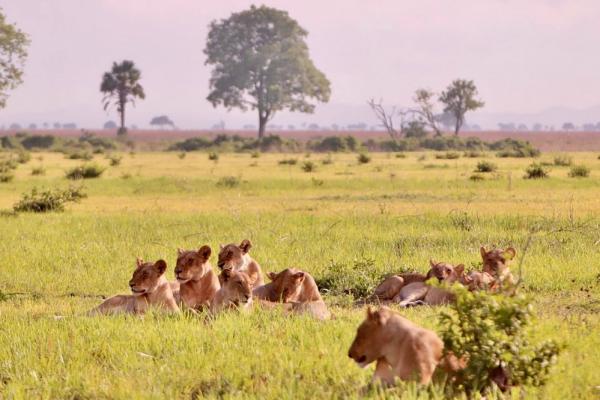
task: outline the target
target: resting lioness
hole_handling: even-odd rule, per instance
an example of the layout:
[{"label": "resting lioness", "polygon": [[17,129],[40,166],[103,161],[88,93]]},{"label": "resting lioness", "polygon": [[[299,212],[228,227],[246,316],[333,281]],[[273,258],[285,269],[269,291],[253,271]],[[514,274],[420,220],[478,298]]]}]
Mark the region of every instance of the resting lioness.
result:
[{"label": "resting lioness", "polygon": [[178,256],[175,271],[175,275],[180,289],[174,293],[179,304],[196,310],[208,307],[220,287],[218,276],[213,271],[212,267],[209,261],[211,254],[211,248],[205,244],[198,251],[178,249]]},{"label": "resting lioness", "polygon": [[469,291],[486,290],[495,290],[497,287],[497,282],[491,274],[484,272],[473,270],[466,274],[460,279],[460,283],[467,287]]},{"label": "resting lioness", "polygon": [[443,343],[435,332],[418,326],[386,307],[382,307],[378,310],[374,310],[369,307],[367,311],[367,316],[363,323],[358,327],[356,336],[349,350],[348,354],[362,369],[374,361],[378,362],[372,380],[380,380],[385,384],[392,385],[396,376],[402,380],[416,379],[422,384],[428,384],[434,372],[442,357]]},{"label": "resting lioness", "polygon": [[493,249],[488,251],[482,246],[480,250],[483,262],[483,266],[482,270],[495,278],[499,286],[504,285],[512,286],[515,282],[508,266],[508,261],[512,260],[516,255],[516,251],[513,247],[509,247],[504,250],[502,249]]},{"label": "resting lioness", "polygon": [[[427,305],[440,305],[449,303],[455,301],[455,296],[450,292],[441,288],[428,285],[424,282],[414,282],[402,287],[398,295],[393,300],[403,307],[426,304]],[[451,284],[455,282],[460,282],[464,273],[464,265],[460,264],[456,266],[446,263],[438,263],[434,266],[437,274],[433,275],[441,282]]]},{"label": "resting lioness", "polygon": [[118,295],[107,299],[97,307],[90,311],[89,315],[106,314],[128,313],[137,314],[143,314],[152,306],[170,312],[180,312],[172,292],[171,287],[164,274],[167,268],[167,263],[163,260],[159,260],[154,263],[150,262],[144,263],[139,257],[136,261],[136,268],[129,283],[133,295]]},{"label": "resting lioness", "polygon": [[271,282],[257,288],[252,292],[257,299],[265,300],[271,302],[281,302],[285,303],[284,309],[299,314],[306,313],[317,319],[325,320],[331,317],[326,305],[320,294],[314,278],[308,273],[294,268],[289,268],[277,273],[269,272],[268,276]]},{"label": "resting lioness", "polygon": [[222,285],[215,295],[210,308],[212,313],[215,314],[225,309],[239,309],[246,310],[250,308],[252,304],[252,290],[249,277],[245,272],[236,271],[229,269],[224,269],[219,277]]},{"label": "resting lioness", "polygon": [[373,294],[369,300],[386,301],[392,300],[399,294],[402,287],[415,282],[425,282],[431,278],[436,277],[441,283],[451,272],[446,267],[444,263],[439,263],[433,260],[430,260],[430,269],[427,274],[413,273],[407,273],[392,275],[385,279],[382,283],[378,285]]},{"label": "resting lioness", "polygon": [[236,271],[243,271],[247,273],[250,279],[253,289],[264,284],[264,282],[260,265],[250,257],[249,251],[252,246],[251,242],[247,239],[244,239],[239,246],[234,244],[220,245],[220,251],[218,257],[218,266],[221,270],[228,269],[232,269]]}]

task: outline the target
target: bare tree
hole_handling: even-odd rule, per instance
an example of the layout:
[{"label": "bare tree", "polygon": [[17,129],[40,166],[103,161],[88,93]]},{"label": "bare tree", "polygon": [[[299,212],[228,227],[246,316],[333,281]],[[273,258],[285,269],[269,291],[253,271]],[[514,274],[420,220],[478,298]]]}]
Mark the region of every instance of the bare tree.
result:
[{"label": "bare tree", "polygon": [[[392,140],[396,141],[404,135],[404,130],[407,121],[412,113],[412,110],[403,109],[399,109],[395,106],[392,107],[391,111],[386,110],[381,99],[377,104],[373,98],[366,102],[371,108],[380,123],[386,130]],[[395,125],[395,118],[399,119],[397,127]]]},{"label": "bare tree", "polygon": [[416,114],[423,123],[425,125],[431,129],[439,137],[442,133],[438,126],[439,116],[435,113],[433,101],[436,95],[435,93],[426,89],[418,89],[415,93],[413,100],[416,104],[417,108],[410,110],[412,113]]}]

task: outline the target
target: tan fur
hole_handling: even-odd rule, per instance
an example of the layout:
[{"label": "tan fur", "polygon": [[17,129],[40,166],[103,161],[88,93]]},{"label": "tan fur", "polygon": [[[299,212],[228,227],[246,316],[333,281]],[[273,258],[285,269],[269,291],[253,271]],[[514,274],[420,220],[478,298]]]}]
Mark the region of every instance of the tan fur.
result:
[{"label": "tan fur", "polygon": [[214,314],[226,309],[232,309],[247,310],[251,308],[252,304],[252,291],[250,279],[246,272],[235,271],[230,269],[224,269],[219,278],[222,283],[221,287],[217,292],[211,304],[211,312]]},{"label": "tan fur", "polygon": [[331,317],[326,305],[320,294],[314,278],[308,273],[294,268],[288,268],[276,274],[271,272],[268,275],[272,282],[254,289],[253,294],[257,299],[273,302],[282,302],[290,305],[288,311],[296,313],[307,313],[317,319],[325,320]]},{"label": "tan fur", "polygon": [[347,354],[362,368],[373,362],[378,362],[372,379],[392,386],[396,377],[405,380],[415,379],[422,384],[429,384],[433,374],[442,357],[443,343],[436,333],[427,329],[420,327],[384,306],[376,311],[368,307],[366,320],[358,327],[356,336]]},{"label": "tan fur", "polygon": [[514,278],[508,266],[508,262],[516,257],[516,251],[513,247],[509,247],[503,250],[498,248],[488,251],[482,246],[480,250],[483,262],[483,266],[482,271],[492,276],[497,282],[497,286],[511,286],[515,284]]},{"label": "tan fur", "polygon": [[[450,292],[441,288],[428,285],[424,282],[414,282],[402,287],[400,291],[393,301],[398,303],[403,307],[418,305],[441,305],[450,303],[455,301],[455,296]],[[437,278],[439,282],[451,284],[458,281],[460,282],[464,273],[464,265],[453,266],[447,263],[439,263],[433,264],[432,260],[432,265],[433,277]]]},{"label": "tan fur", "polygon": [[460,282],[467,287],[469,291],[486,290],[495,290],[497,286],[497,283],[493,276],[486,272],[477,271],[473,270],[463,276]]},{"label": "tan fur", "polygon": [[107,299],[97,307],[89,312],[90,315],[99,315],[124,313],[137,314],[143,314],[151,307],[155,307],[164,311],[171,312],[180,312],[176,302],[169,283],[164,276],[167,265],[164,260],[159,260],[154,263],[149,262],[145,263],[140,259],[137,259],[136,268],[129,283],[133,295],[118,295]]},{"label": "tan fur", "polygon": [[[219,281],[217,276],[213,271],[212,267],[209,261],[211,253],[210,246],[204,245],[198,250],[186,250],[178,249],[178,256],[175,271],[177,282],[171,284],[177,301],[180,305],[194,310],[198,310],[209,307],[212,300],[220,287]],[[175,285],[179,287],[178,290],[174,288]]]},{"label": "tan fur", "polygon": [[228,269],[239,271],[243,271],[247,273],[251,281],[252,287],[255,288],[264,284],[261,267],[249,254],[249,251],[253,244],[248,239],[244,239],[240,245],[233,244],[221,245],[218,257],[218,266],[221,270]]}]

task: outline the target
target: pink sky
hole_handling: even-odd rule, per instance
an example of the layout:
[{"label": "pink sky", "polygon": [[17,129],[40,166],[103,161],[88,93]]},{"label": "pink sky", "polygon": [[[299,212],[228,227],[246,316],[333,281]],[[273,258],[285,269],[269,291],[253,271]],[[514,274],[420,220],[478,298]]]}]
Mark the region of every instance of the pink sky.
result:
[{"label": "pink sky", "polygon": [[[308,43],[314,62],[332,81],[332,97],[329,105],[319,106],[315,115],[280,114],[273,124],[309,122],[346,124],[361,121],[373,123],[364,101],[371,97],[382,98],[389,104],[408,105],[415,89],[423,87],[439,90],[456,77],[474,79],[486,104],[485,113],[532,113],[555,106],[586,108],[600,105],[600,3],[596,0],[372,0],[305,0],[301,1],[264,1],[268,5],[287,10],[309,32]],[[209,69],[204,64],[203,50],[209,21],[249,7],[250,1],[146,0],[3,0],[2,6],[9,20],[30,34],[32,42],[26,68],[25,83],[11,94],[7,108],[0,111],[0,124],[74,121],[81,126],[97,127],[107,120],[117,118],[102,111],[98,89],[101,76],[114,60],[131,59],[141,68],[148,97],[129,113],[129,123],[146,126],[153,115],[167,113],[183,128],[208,127],[222,119],[232,128],[256,121],[254,113],[227,112],[222,109],[213,109],[207,101]]]}]

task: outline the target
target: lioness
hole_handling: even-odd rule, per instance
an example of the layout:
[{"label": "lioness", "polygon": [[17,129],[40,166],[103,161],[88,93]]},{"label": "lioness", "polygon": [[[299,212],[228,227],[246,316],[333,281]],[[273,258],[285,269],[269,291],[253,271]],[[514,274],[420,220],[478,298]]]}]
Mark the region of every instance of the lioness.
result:
[{"label": "lioness", "polygon": [[516,251],[513,247],[509,247],[504,250],[502,249],[493,249],[488,251],[482,246],[480,250],[483,262],[483,271],[489,274],[496,279],[499,285],[506,284],[512,286],[515,282],[507,263],[516,256]]},{"label": "lioness", "polygon": [[[440,305],[449,303],[455,301],[455,296],[450,292],[446,290],[428,285],[424,282],[414,282],[407,285],[403,286],[397,296],[393,300],[403,307],[425,304],[428,305]],[[460,264],[456,266],[444,262],[432,265],[432,270],[436,270],[433,275],[440,282],[451,284],[458,281],[461,281],[464,274],[464,265]]]},{"label": "lioness", "polygon": [[180,312],[172,292],[171,287],[164,274],[167,268],[167,263],[163,260],[159,260],[154,263],[150,262],[143,262],[139,257],[136,261],[136,268],[129,283],[133,295],[118,295],[107,299],[97,307],[89,312],[90,315],[105,314],[130,313],[135,314],[143,314],[152,306],[156,307],[169,312]]},{"label": "lioness", "polygon": [[382,307],[378,310],[374,310],[369,307],[367,311],[367,316],[363,323],[358,327],[356,336],[349,350],[348,354],[362,369],[374,361],[378,362],[372,380],[374,381],[381,380],[384,384],[392,385],[396,376],[402,380],[417,379],[422,384],[428,384],[436,368],[442,357],[443,343],[436,333],[418,326],[386,307]]},{"label": "lioness", "polygon": [[319,292],[318,288],[314,279],[309,273],[293,268],[289,268],[277,273],[269,272],[268,276],[271,282],[267,284],[254,289],[253,294],[258,299],[265,300],[271,302],[281,302],[285,303],[284,309],[297,313],[309,313],[312,317],[323,320],[330,319],[331,315]]},{"label": "lioness", "polygon": [[213,271],[212,267],[209,261],[211,254],[211,248],[205,244],[198,250],[186,250],[178,249],[178,256],[175,271],[175,275],[180,289],[174,293],[179,304],[197,310],[208,306],[220,287],[218,276]]},{"label": "lioness", "polygon": [[392,300],[399,295],[401,288],[409,284],[416,282],[424,282],[434,277],[441,281],[445,280],[448,275],[452,273],[452,271],[446,267],[446,263],[439,263],[433,260],[430,260],[430,269],[426,275],[418,273],[406,273],[394,275],[387,278],[376,288],[370,300],[387,301]]},{"label": "lioness", "polygon": [[264,284],[262,273],[260,266],[256,261],[251,258],[249,251],[252,246],[251,242],[247,239],[244,239],[239,246],[234,244],[220,245],[220,251],[218,257],[218,266],[221,270],[228,269],[232,269],[238,271],[246,271],[251,281],[252,287],[255,288]]},{"label": "lioness", "polygon": [[495,290],[497,287],[497,283],[493,276],[486,272],[483,272],[474,270],[466,274],[460,279],[460,283],[467,287],[469,291],[486,290]]},{"label": "lioness", "polygon": [[252,304],[252,291],[250,279],[246,272],[237,271],[230,269],[224,269],[221,274],[220,278],[222,285],[215,295],[210,307],[211,312],[215,314],[225,309],[249,309]]}]

